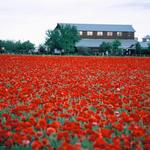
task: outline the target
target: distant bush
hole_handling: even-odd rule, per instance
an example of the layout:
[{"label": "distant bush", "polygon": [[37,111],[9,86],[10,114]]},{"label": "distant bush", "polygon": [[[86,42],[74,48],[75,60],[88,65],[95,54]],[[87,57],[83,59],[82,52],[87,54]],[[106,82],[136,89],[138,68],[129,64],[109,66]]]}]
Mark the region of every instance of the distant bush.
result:
[{"label": "distant bush", "polygon": [[29,41],[22,42],[20,41],[3,40],[0,40],[0,50],[1,50],[3,49],[5,53],[10,53],[25,54],[32,53],[32,52],[35,48],[34,44]]}]

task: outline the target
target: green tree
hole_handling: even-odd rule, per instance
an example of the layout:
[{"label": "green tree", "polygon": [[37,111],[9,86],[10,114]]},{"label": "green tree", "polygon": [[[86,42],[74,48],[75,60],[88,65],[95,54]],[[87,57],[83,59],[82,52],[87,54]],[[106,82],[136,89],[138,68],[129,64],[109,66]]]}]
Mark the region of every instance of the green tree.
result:
[{"label": "green tree", "polygon": [[18,53],[22,53],[23,49],[23,47],[21,41],[18,41],[15,43],[16,47],[15,45],[16,49],[15,52]]},{"label": "green tree", "polygon": [[0,42],[3,48],[4,47],[6,51],[6,52],[11,53],[28,53],[32,50],[34,49],[34,44],[29,41],[21,42],[22,41],[18,41],[14,42],[16,41],[6,40],[7,41],[3,40],[4,41],[0,40],[2,41]]},{"label": "green tree", "polygon": [[135,54],[141,54],[141,46],[139,42],[138,41],[135,45]]},{"label": "green tree", "polygon": [[41,44],[40,44],[38,48],[38,52],[39,54],[43,54],[47,53],[45,45]]},{"label": "green tree", "polygon": [[3,46],[3,42],[4,41],[0,40],[0,50]]},{"label": "green tree", "polygon": [[22,53],[28,53],[32,52],[35,48],[33,42],[32,44],[29,40],[24,42],[23,42],[21,46],[22,48]]},{"label": "green tree", "polygon": [[13,41],[9,40],[5,41],[3,41],[4,45],[5,48],[7,52],[14,52],[16,48],[15,49],[15,45]]},{"label": "green tree", "polygon": [[0,41],[0,53],[3,53],[2,47],[3,49],[3,43],[1,39]]},{"label": "green tree", "polygon": [[47,47],[50,48],[51,52],[52,54],[55,48],[57,49],[61,49],[59,50],[63,49],[62,44],[62,38],[60,33],[58,29],[54,29],[56,30],[48,30],[46,33],[46,40],[45,45],[49,46]]},{"label": "green tree", "polygon": [[119,47],[121,46],[121,42],[117,39],[113,41],[112,44],[112,54],[114,55],[118,55],[120,53],[121,49]]},{"label": "green tree", "polygon": [[49,29],[46,33],[46,40],[45,44],[53,51],[55,48],[60,50],[64,50],[65,53],[74,53],[75,51],[75,43],[79,41],[80,39],[80,37],[76,28],[76,27],[68,25],[59,25],[56,29],[52,31],[50,30]]},{"label": "green tree", "polygon": [[102,42],[102,43],[99,48],[99,52],[102,53],[106,54],[107,51],[109,54],[112,48],[112,44],[108,42]]},{"label": "green tree", "polygon": [[150,50],[150,43],[148,43],[148,50]]}]

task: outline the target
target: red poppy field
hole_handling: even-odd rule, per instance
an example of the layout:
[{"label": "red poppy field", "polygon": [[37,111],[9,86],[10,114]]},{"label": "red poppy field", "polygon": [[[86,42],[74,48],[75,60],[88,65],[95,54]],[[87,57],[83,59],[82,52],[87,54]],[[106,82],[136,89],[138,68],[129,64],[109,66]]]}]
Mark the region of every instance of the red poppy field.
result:
[{"label": "red poppy field", "polygon": [[123,58],[75,57],[25,56],[2,55],[0,57],[0,143],[0,149],[25,150],[112,150],[150,150],[150,58]]}]

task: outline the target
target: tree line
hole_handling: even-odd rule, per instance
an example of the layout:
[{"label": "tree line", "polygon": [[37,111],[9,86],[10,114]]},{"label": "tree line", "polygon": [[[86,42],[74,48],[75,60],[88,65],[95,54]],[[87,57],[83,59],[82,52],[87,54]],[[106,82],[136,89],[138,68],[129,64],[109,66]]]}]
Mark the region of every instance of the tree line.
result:
[{"label": "tree line", "polygon": [[4,40],[0,40],[0,53],[12,53],[21,54],[25,54],[32,53],[34,51],[35,47],[35,45],[28,40],[28,41],[21,42],[21,41]]},{"label": "tree line", "polygon": [[[35,51],[35,45],[29,41],[30,40],[24,42],[18,41],[4,40],[0,40],[0,53],[8,53],[27,54],[35,54],[33,53],[40,54],[76,54],[91,55],[95,54],[102,55],[126,55],[124,50],[121,47],[121,43],[119,39],[117,39],[111,42],[102,42],[99,46],[94,52],[92,48],[84,48],[82,47],[77,49],[76,47],[76,43],[80,40],[80,36],[75,26],[65,25],[66,26],[60,25],[53,30],[47,30],[46,35],[45,43],[39,45],[36,52]],[[130,52],[130,54],[135,55],[140,55],[145,54],[150,55],[150,42],[147,49],[143,49],[138,41],[133,47],[135,47]]]},{"label": "tree line", "polygon": [[150,43],[148,43],[148,48],[146,49],[142,48],[139,42],[136,43],[129,48],[129,51],[124,50],[120,48],[121,46],[121,42],[117,39],[115,40],[111,43],[112,42],[104,42],[100,45],[99,49],[99,53],[104,53],[102,54],[106,55],[106,53],[112,55],[128,55],[126,54],[131,55],[143,55],[145,54],[150,55]]}]

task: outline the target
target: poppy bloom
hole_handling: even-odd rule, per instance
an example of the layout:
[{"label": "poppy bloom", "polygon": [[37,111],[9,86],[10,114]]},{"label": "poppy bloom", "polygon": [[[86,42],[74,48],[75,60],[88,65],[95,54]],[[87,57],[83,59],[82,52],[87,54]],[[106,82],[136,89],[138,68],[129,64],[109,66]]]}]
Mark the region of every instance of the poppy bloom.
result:
[{"label": "poppy bloom", "polygon": [[13,144],[13,140],[9,139],[4,142],[6,143],[4,143],[7,148],[13,147],[12,146]]},{"label": "poppy bloom", "polygon": [[43,129],[45,129],[47,126],[46,120],[44,118],[40,118],[42,119],[39,119],[38,124],[39,127]]},{"label": "poppy bloom", "polygon": [[122,131],[123,129],[123,125],[119,123],[118,124],[114,124],[113,127],[119,131]]},{"label": "poppy bloom", "polygon": [[107,138],[111,138],[112,130],[103,128],[104,129],[101,129],[102,136]]},{"label": "poppy bloom", "polygon": [[40,141],[36,140],[32,142],[31,146],[33,150],[40,150],[42,147],[42,143]]},{"label": "poppy bloom", "polygon": [[50,136],[52,134],[56,133],[56,129],[51,127],[48,127],[46,131],[46,134]]},{"label": "poppy bloom", "polygon": [[[0,109],[2,113],[0,115],[0,141],[2,148],[4,145],[8,149],[12,149],[13,145],[24,146],[31,146],[32,150],[45,149],[53,149],[50,144],[52,144],[51,138],[56,138],[61,144],[58,149],[62,150],[64,149],[73,150],[82,149],[81,145],[88,144],[83,140],[87,139],[94,149],[99,150],[103,149],[110,150],[131,149],[133,145],[138,150],[142,148],[148,150],[150,141],[148,134],[149,133],[150,115],[148,106],[150,103],[147,99],[150,97],[149,90],[149,76],[150,58],[117,58],[77,57],[59,57],[23,56],[1,55],[0,60],[1,65],[0,72]],[[112,140],[112,144],[108,143]]]},{"label": "poppy bloom", "polygon": [[93,147],[94,145],[94,148],[98,148],[96,147],[103,149],[105,149],[108,144],[108,143],[104,141],[104,139],[100,136],[99,136],[94,143]]},{"label": "poppy bloom", "polygon": [[48,145],[49,144],[49,140],[47,138],[43,138],[42,141],[43,145]]},{"label": "poppy bloom", "polygon": [[38,138],[39,137],[43,136],[43,132],[42,131],[38,131],[37,134]]}]

